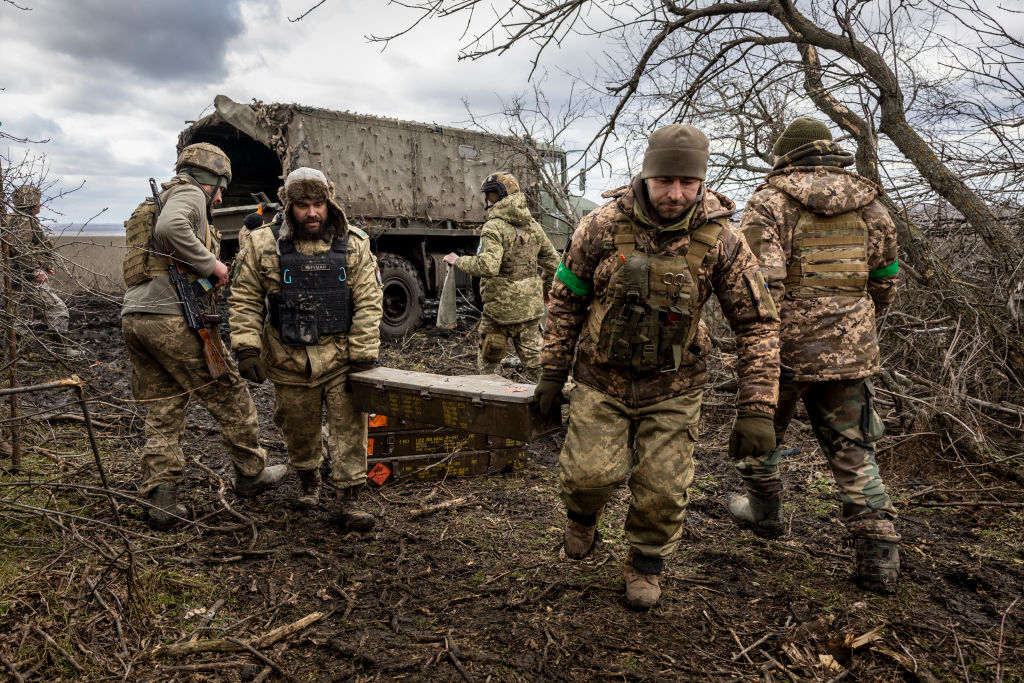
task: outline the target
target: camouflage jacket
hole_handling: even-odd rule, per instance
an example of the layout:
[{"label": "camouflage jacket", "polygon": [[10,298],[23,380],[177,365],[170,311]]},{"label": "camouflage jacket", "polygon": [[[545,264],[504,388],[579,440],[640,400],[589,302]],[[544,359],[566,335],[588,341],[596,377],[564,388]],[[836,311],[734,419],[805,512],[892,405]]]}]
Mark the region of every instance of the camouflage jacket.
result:
[{"label": "camouflage jacket", "polygon": [[[635,372],[610,365],[585,323],[592,301],[610,297],[609,280],[620,264],[612,239],[620,210],[633,224],[636,250],[651,254],[684,255],[690,245],[692,231],[712,219],[725,219],[733,213],[734,203],[723,195],[707,190],[691,215],[688,229],[659,234],[639,222],[634,212],[635,194],[642,187],[636,178],[632,185],[614,195],[615,199],[585,216],[575,231],[565,252],[552,290],[541,360],[543,369],[562,370],[571,366],[574,378],[633,407],[647,405],[683,394],[706,383],[706,364],[711,345],[706,327],[701,322],[677,372]],[[737,336],[739,386],[737,405],[772,414],[778,399],[778,319],[773,305],[758,276],[758,263],[738,230],[725,220],[715,245],[702,262],[697,283],[698,312],[713,292]]]},{"label": "camouflage jacket", "polygon": [[[369,239],[365,233],[349,225],[339,206],[331,201],[328,221],[332,223],[334,236],[348,233],[347,282],[351,290],[354,312],[349,333],[322,336],[319,344],[314,346],[295,346],[281,344],[279,332],[270,323],[266,315],[265,295],[280,290],[282,278],[277,241],[269,224],[251,232],[242,251],[235,259],[235,268],[229,300],[232,349],[260,348],[268,377],[276,383],[303,386],[315,386],[347,375],[350,363],[374,363],[378,360],[380,340],[379,327],[382,316],[382,291],[378,277],[376,257],[370,252]],[[308,255],[323,254],[332,247],[330,241],[314,240],[294,240],[295,251]],[[282,240],[293,234],[290,218],[286,218],[280,232]]]},{"label": "camouflage jacket", "polygon": [[53,244],[47,237],[39,221],[35,216],[25,215],[14,215],[9,218],[10,228],[7,239],[11,252],[12,264],[20,276],[15,282],[35,282],[34,272],[38,269],[46,270],[53,267]]},{"label": "camouflage jacket", "polygon": [[[532,217],[527,207],[525,195],[521,192],[516,192],[502,199],[488,209],[488,219],[482,227],[478,255],[459,257],[456,266],[465,273],[482,278],[480,284],[484,314],[501,324],[513,324],[540,318],[544,313],[544,296],[550,289],[558,262],[558,255],[543,229]],[[539,265],[543,276],[537,275]]]},{"label": "camouflage jacket", "polygon": [[[767,284],[780,309],[781,325],[780,340],[782,365],[793,370],[797,381],[817,381],[866,377],[878,371],[879,353],[875,324],[876,309],[887,305],[894,299],[897,276],[897,249],[895,225],[884,206],[877,199],[880,189],[867,179],[834,166],[791,166],[769,173],[767,180],[750,199],[743,212],[741,227],[752,249],[758,255]],[[794,229],[802,209],[828,216],[857,211],[867,227],[867,294],[862,296],[826,296],[810,298],[787,296],[785,280],[792,257]]]}]

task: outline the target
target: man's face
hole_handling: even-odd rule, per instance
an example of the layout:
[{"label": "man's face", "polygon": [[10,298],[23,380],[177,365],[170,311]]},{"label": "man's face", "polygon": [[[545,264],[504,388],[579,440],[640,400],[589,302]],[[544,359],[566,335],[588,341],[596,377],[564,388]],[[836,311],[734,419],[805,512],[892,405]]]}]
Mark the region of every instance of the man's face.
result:
[{"label": "man's face", "polygon": [[653,177],[645,180],[650,203],[662,221],[670,221],[681,217],[694,203],[702,185],[702,180],[694,178],[666,177]]},{"label": "man's face", "polygon": [[205,184],[200,185],[210,198],[210,208],[216,208],[222,204],[222,187]]},{"label": "man's face", "polygon": [[293,221],[298,230],[309,236],[318,236],[323,228],[327,217],[327,201],[298,200],[291,205]]},{"label": "man's face", "polygon": [[36,205],[29,210],[29,213],[34,216],[38,215],[40,213],[41,209],[41,203],[37,203]]}]

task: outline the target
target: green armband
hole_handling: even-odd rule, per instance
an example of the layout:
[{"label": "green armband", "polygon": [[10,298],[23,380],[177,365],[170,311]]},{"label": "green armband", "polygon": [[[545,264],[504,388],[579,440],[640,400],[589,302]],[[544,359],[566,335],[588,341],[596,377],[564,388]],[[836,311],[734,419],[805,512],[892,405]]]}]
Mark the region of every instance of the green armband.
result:
[{"label": "green armband", "polygon": [[564,263],[560,262],[554,277],[566,286],[570,291],[579,296],[589,296],[593,290],[592,282],[580,278],[565,266]]},{"label": "green armband", "polygon": [[899,263],[897,259],[890,264],[881,268],[871,271],[868,276],[869,279],[879,279],[897,275],[899,271]]}]

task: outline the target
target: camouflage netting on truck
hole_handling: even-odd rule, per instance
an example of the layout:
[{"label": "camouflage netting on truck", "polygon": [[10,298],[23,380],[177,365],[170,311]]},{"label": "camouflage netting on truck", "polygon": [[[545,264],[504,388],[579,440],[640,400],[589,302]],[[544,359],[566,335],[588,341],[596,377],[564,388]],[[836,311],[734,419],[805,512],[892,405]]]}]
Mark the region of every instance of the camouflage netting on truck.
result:
[{"label": "camouflage netting on truck", "polygon": [[224,96],[216,96],[215,112],[183,132],[178,145],[187,144],[202,131],[225,123],[272,150],[281,161],[284,173],[303,165],[322,169],[336,185],[336,191],[350,217],[399,218],[479,224],[487,218],[478,184],[493,169],[510,170],[529,186],[535,177],[523,155],[500,138],[469,130],[286,104],[239,104]]}]

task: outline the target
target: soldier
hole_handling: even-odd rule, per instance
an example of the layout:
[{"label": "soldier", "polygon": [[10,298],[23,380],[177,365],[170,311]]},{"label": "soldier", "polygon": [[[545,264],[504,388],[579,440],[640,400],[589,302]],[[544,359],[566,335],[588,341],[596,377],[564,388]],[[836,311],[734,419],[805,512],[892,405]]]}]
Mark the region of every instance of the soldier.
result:
[{"label": "soldier", "polygon": [[[184,463],[179,443],[190,398],[194,394],[221,426],[221,435],[235,468],[235,492],[246,499],[277,485],[288,470],[285,465],[265,467],[266,454],[258,442],[257,410],[237,369],[228,359],[228,374],[214,381],[205,363],[198,334],[188,328],[179,298],[169,279],[167,253],[172,255],[191,269],[190,279],[207,276],[218,288],[228,281],[228,268],[218,259],[220,235],[209,222],[210,210],[221,203],[221,192],[231,179],[230,159],[218,148],[205,142],[188,146],[180,153],[175,168],[177,175],[162,186],[162,208],[154,224],[144,202],[126,224],[131,242],[140,223],[143,228],[139,243],[149,248],[127,251],[123,270],[128,287],[122,310],[122,330],[132,368],[132,388],[135,399],[148,408],[145,444],[142,457],[142,493],[150,498],[153,506],[148,511],[149,526],[157,530],[170,529],[187,511],[177,500],[176,486],[182,475]],[[215,346],[227,360],[228,356],[216,326],[208,330]],[[210,292],[204,305],[214,306],[214,292]]]},{"label": "soldier", "polygon": [[41,191],[33,185],[24,185],[13,190],[11,199],[15,211],[11,218],[8,242],[11,250],[12,262],[15,271],[13,281],[20,294],[21,304],[28,309],[26,316],[31,321],[34,309],[39,309],[47,326],[53,349],[68,357],[81,357],[82,352],[69,346],[67,335],[69,324],[69,312],[67,306],[51,286],[50,278],[55,272],[53,261],[54,246],[45,233],[37,217],[41,210]]},{"label": "soldier", "polygon": [[[874,316],[893,300],[898,273],[896,233],[892,219],[879,199],[879,186],[842,168],[854,164],[854,157],[835,144],[825,123],[798,117],[786,128],[773,147],[775,167],[744,209],[741,227],[756,254],[781,316],[781,356],[780,399],[773,425],[780,444],[800,399],[805,403],[811,427],[834,473],[842,501],[842,518],[854,540],[856,580],[864,587],[881,592],[895,591],[899,571],[898,536],[892,523],[897,514],[883,484],[875,459],[874,444],[883,434],[883,426],[873,406],[870,376],[878,370],[880,360]],[[779,511],[782,485],[778,472],[779,450],[743,459],[737,466],[749,493],[731,498],[728,507],[732,516],[764,537],[777,537],[784,531]]]},{"label": "soldier", "polygon": [[[482,227],[477,256],[459,256],[453,252],[444,257],[445,262],[455,266],[467,274],[479,277],[483,308],[479,331],[479,347],[477,365],[480,372],[498,374],[506,351],[507,339],[511,338],[523,366],[524,375],[535,381],[539,372],[539,357],[542,340],[541,321],[558,262],[558,255],[543,229],[532,217],[515,177],[507,173],[496,173],[487,177],[480,188],[485,195],[488,219]],[[538,265],[543,272],[538,276]]]},{"label": "soldier", "polygon": [[[269,378],[275,386],[274,420],[284,435],[289,461],[300,477],[301,493],[297,502],[302,507],[315,507],[320,497],[322,452],[321,411],[325,404],[329,431],[327,443],[340,523],[351,530],[367,531],[373,528],[376,518],[357,507],[357,495],[366,482],[367,417],[353,408],[347,375],[372,368],[377,364],[382,313],[382,291],[375,256],[370,252],[368,235],[349,223],[341,207],[334,199],[334,187],[320,170],[299,167],[290,173],[279,192],[284,222],[253,231],[239,259],[230,297],[232,342],[243,376],[259,384]],[[264,301],[270,302],[265,314]]]},{"label": "soldier", "polygon": [[238,233],[237,241],[239,253],[244,248],[252,231],[258,229],[264,225],[264,218],[261,212],[253,212],[245,216],[243,220],[243,224]]},{"label": "soldier", "polygon": [[709,148],[706,136],[691,125],[670,124],[651,133],[640,174],[627,186],[607,195],[615,198],[584,218],[576,230],[555,275],[541,360],[542,374],[535,391],[542,411],[554,410],[571,368],[576,385],[571,394],[568,432],[560,458],[560,487],[568,518],[563,536],[565,554],[574,560],[586,557],[597,543],[597,521],[616,486],[627,480],[632,494],[624,529],[630,549],[624,568],[626,604],[643,610],[655,606],[661,594],[658,576],[680,541],[687,504],[710,339],[699,313],[713,292],[737,337],[739,384],[738,409],[728,450],[735,457],[770,451],[775,446],[771,420],[777,398],[778,350],[778,318],[755,259],[741,234],[729,221],[734,202],[704,186]]}]

